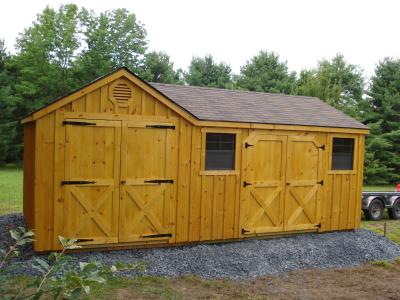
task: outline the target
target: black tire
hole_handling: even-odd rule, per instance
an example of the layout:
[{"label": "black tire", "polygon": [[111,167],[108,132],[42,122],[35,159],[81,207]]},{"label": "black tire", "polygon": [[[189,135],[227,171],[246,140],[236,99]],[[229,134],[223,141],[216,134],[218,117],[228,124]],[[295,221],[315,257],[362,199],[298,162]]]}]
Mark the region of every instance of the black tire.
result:
[{"label": "black tire", "polygon": [[392,208],[388,209],[388,213],[390,218],[393,219],[400,219],[400,199],[397,199],[393,204]]},{"label": "black tire", "polygon": [[378,199],[373,199],[375,200],[372,200],[368,208],[365,212],[365,216],[367,220],[376,221],[378,221],[382,219],[384,215],[384,206],[382,202]]}]

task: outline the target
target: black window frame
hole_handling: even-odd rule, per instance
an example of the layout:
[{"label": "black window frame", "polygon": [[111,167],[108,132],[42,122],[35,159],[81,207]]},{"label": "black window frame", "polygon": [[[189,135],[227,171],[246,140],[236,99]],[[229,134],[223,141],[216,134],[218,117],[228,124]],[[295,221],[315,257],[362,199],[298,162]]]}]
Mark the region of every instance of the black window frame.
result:
[{"label": "black window frame", "polygon": [[206,132],[205,146],[204,147],[205,154],[204,171],[231,171],[236,170],[236,142],[237,138],[236,133],[212,132]]},{"label": "black window frame", "polygon": [[[356,139],[348,137],[343,137],[337,136],[339,137],[333,137],[332,140],[331,163],[330,169],[333,171],[354,171],[354,163],[356,143]],[[352,143],[347,143],[350,142]]]}]

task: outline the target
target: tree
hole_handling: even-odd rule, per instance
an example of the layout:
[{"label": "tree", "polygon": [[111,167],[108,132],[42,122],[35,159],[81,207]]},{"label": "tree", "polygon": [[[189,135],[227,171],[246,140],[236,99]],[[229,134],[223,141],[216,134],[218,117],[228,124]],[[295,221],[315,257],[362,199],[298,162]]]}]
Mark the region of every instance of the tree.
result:
[{"label": "tree", "polygon": [[363,101],[364,86],[364,80],[360,67],[347,63],[342,54],[338,54],[330,61],[325,59],[319,62],[317,68],[312,70],[305,70],[300,73],[300,77],[298,81],[297,94],[317,97],[331,105],[347,113],[354,117],[358,117],[358,111],[360,103]]},{"label": "tree", "polygon": [[386,58],[379,63],[375,70],[375,74],[371,79],[371,84],[369,92],[369,108],[363,109],[363,121],[368,124],[371,129],[371,133],[367,140],[367,144],[368,154],[366,162],[366,179],[368,183],[394,183],[400,180],[400,82],[400,59]]},{"label": "tree", "polygon": [[80,54],[75,65],[75,76],[82,82],[88,82],[117,68],[123,66],[127,67],[138,74],[143,66],[144,55],[147,47],[146,32],[143,25],[137,21],[135,14],[129,12],[125,9],[115,9],[117,10],[102,12],[98,17],[92,12],[85,11],[82,13],[83,31],[85,46],[84,50]]},{"label": "tree", "polygon": [[289,73],[286,61],[282,63],[279,59],[279,55],[273,52],[261,51],[244,65],[241,69],[237,82],[238,87],[244,89],[252,91],[278,93],[293,94],[296,86],[296,74],[293,72]]},{"label": "tree", "polygon": [[151,82],[170,83],[181,83],[180,77],[181,73],[181,70],[175,71],[173,68],[173,64],[167,54],[163,52],[152,51],[146,54],[145,55],[144,65],[142,69],[139,74],[142,78],[146,80]]},{"label": "tree", "polygon": [[13,79],[7,68],[7,64],[11,58],[5,47],[4,40],[0,40],[0,163],[4,162],[13,161],[18,159],[18,155],[14,155],[19,152],[18,146],[15,145],[16,133],[16,125],[17,121],[14,119],[13,115],[16,105],[15,97],[13,95]]},{"label": "tree", "polygon": [[210,87],[227,88],[231,87],[232,83],[232,78],[231,73],[232,71],[230,66],[224,63],[216,63],[211,55],[207,55],[203,57],[193,57],[189,66],[188,71],[184,75],[185,80],[187,84],[195,86],[203,86]]}]

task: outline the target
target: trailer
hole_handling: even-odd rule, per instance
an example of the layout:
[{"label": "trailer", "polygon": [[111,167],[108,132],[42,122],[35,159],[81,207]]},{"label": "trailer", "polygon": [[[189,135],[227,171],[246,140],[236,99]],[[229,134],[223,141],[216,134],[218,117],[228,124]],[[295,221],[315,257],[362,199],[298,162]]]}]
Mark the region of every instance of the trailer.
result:
[{"label": "trailer", "polygon": [[362,192],[362,209],[367,220],[371,220],[376,221],[381,220],[384,216],[384,210],[386,209],[388,210],[388,214],[391,219],[400,219],[400,192]]}]

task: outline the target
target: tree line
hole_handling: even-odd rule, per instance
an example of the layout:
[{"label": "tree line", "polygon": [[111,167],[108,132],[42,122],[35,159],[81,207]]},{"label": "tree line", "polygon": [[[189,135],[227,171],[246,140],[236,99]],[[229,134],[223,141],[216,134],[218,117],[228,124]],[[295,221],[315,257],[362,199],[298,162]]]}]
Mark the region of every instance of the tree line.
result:
[{"label": "tree line", "polygon": [[239,74],[234,74],[229,64],[218,62],[210,55],[202,57],[193,57],[187,69],[176,69],[169,56],[164,51],[149,51],[145,26],[136,18],[135,14],[124,9],[119,9],[97,13],[71,4],[61,6],[57,9],[46,7],[32,24],[17,36],[15,45],[16,51],[12,54],[7,51],[3,40],[0,40],[0,163],[19,162],[22,156],[22,129],[19,122],[24,116],[57,98],[121,66],[126,66],[145,80],[155,82],[179,84],[309,96],[315,96],[369,126],[371,134],[367,137],[365,163],[365,182],[369,184],[385,184],[397,182],[400,178],[400,60],[396,58],[383,58],[376,66],[375,73],[369,80],[364,76],[360,67],[347,62],[343,55],[338,54],[331,59],[321,59],[315,68],[303,70],[298,73],[289,71],[288,63],[280,58],[278,54],[270,51],[261,51],[245,63],[240,69]]}]

